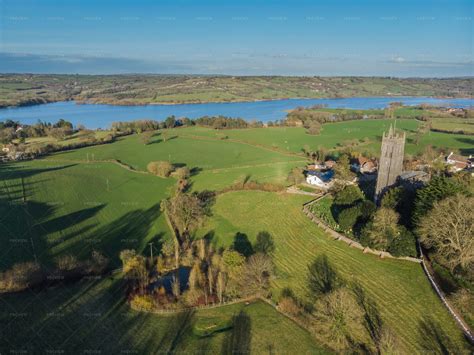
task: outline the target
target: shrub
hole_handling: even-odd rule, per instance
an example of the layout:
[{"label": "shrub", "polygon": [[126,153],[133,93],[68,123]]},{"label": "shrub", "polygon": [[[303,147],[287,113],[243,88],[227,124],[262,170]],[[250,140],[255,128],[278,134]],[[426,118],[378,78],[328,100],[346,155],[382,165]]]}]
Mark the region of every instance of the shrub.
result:
[{"label": "shrub", "polygon": [[291,316],[297,316],[300,314],[301,310],[297,303],[295,302],[293,298],[289,297],[283,297],[278,304],[278,309],[282,312]]},{"label": "shrub", "polygon": [[358,219],[361,215],[362,213],[359,205],[358,205],[348,208],[347,208],[341,211],[338,216],[338,223],[341,229],[345,231],[349,231],[352,230]]},{"label": "shrub", "polygon": [[265,231],[260,231],[257,235],[256,243],[255,244],[254,249],[256,253],[270,254],[275,250],[275,246],[273,240],[273,239],[270,233]]},{"label": "shrub", "polygon": [[397,256],[407,256],[416,257],[417,255],[416,244],[414,235],[407,229],[402,226],[399,228],[400,232],[399,235],[392,240],[389,245],[388,250],[392,255]]},{"label": "shrub", "polygon": [[154,302],[153,298],[149,295],[137,295],[135,296],[134,296],[130,303],[131,307],[136,310],[149,311],[153,310],[154,308]]},{"label": "shrub", "polygon": [[43,274],[41,268],[39,264],[35,262],[26,262],[20,263],[14,265],[10,270],[6,271],[0,275],[0,291],[8,292],[11,291],[19,291],[40,284],[43,280]]},{"label": "shrub", "polygon": [[343,189],[335,194],[334,203],[334,204],[339,205],[343,205],[347,206],[354,205],[356,202],[364,199],[364,196],[362,192],[358,186],[354,185],[348,185]]},{"label": "shrub", "polygon": [[109,261],[107,257],[95,250],[92,253],[91,259],[89,263],[89,266],[87,271],[88,273],[99,274],[103,272],[107,267]]},{"label": "shrub", "polygon": [[180,167],[175,170],[175,174],[176,176],[179,180],[183,180],[187,179],[190,175],[190,169],[187,167]]},{"label": "shrub", "polygon": [[154,162],[150,162],[147,166],[147,170],[151,173],[157,176],[164,177],[168,177],[171,173],[173,170],[173,165],[170,163],[166,161],[156,161]]},{"label": "shrub", "polygon": [[56,262],[57,266],[60,271],[70,271],[79,268],[80,264],[80,263],[76,257],[72,255],[65,255],[57,258]]}]

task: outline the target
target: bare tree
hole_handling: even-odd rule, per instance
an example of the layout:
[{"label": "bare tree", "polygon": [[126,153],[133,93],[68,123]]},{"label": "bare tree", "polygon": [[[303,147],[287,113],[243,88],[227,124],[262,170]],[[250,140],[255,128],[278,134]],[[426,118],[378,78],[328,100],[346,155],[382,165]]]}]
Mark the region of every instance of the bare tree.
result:
[{"label": "bare tree", "polygon": [[270,257],[261,253],[257,253],[249,257],[247,261],[243,270],[242,281],[243,285],[245,285],[245,292],[249,294],[262,294],[266,295],[270,285],[270,281],[274,274],[274,266],[272,261]]},{"label": "bare tree", "polygon": [[181,245],[187,241],[187,237],[200,225],[205,215],[205,211],[200,200],[197,196],[180,192],[178,192],[175,196],[162,202],[162,208],[167,212],[169,217],[179,233],[179,241]]},{"label": "bare tree", "polygon": [[429,248],[434,248],[436,255],[442,260],[443,264],[453,271],[459,266],[467,271],[474,264],[474,197],[469,197],[459,194],[456,195],[434,203],[433,207],[427,215],[421,219],[418,225],[418,234],[423,245]]},{"label": "bare tree", "polygon": [[220,304],[221,303],[223,302],[224,292],[225,294],[226,278],[225,273],[221,271],[221,272],[218,273],[217,282],[217,293]]},{"label": "bare tree", "polygon": [[340,288],[320,298],[316,303],[311,324],[311,329],[316,338],[335,350],[342,353],[352,351],[354,344],[366,342],[367,336],[363,323],[363,312],[350,291],[345,288]]}]

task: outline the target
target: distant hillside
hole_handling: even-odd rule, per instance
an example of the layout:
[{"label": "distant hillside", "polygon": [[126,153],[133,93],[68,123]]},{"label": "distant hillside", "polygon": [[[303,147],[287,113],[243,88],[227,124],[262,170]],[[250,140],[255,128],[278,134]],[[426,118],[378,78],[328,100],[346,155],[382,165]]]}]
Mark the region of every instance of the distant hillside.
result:
[{"label": "distant hillside", "polygon": [[111,75],[105,76],[71,75],[0,74],[0,107],[28,105],[68,100],[83,102],[102,103],[120,105],[194,103],[250,101],[289,98],[315,98],[369,96],[427,96],[450,97],[472,97],[474,93],[474,78],[447,78],[443,79],[409,78],[405,79],[382,77],[295,77],[263,76],[243,77],[221,76],[149,75]]}]

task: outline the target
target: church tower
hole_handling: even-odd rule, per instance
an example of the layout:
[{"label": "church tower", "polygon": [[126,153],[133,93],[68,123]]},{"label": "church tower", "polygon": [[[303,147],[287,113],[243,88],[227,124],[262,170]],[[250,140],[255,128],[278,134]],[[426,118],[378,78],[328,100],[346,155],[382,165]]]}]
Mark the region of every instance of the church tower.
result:
[{"label": "church tower", "polygon": [[381,153],[379,163],[375,195],[375,201],[378,202],[382,195],[387,189],[395,184],[398,176],[402,173],[403,167],[404,150],[405,140],[405,132],[397,134],[391,124],[387,135],[385,131],[382,138]]}]

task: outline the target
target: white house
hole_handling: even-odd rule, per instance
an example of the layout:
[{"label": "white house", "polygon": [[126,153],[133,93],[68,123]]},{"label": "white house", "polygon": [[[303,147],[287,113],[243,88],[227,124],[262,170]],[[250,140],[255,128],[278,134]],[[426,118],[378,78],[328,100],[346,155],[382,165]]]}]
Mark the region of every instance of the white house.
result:
[{"label": "white house", "polygon": [[330,170],[325,172],[315,171],[307,171],[306,176],[306,182],[311,185],[317,186],[323,188],[327,188],[330,186],[332,179],[334,175],[334,171]]}]

